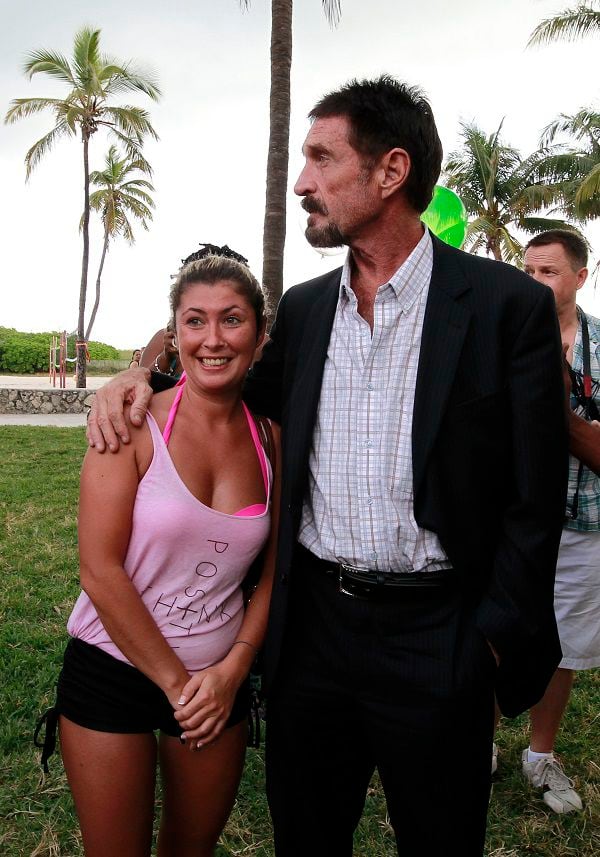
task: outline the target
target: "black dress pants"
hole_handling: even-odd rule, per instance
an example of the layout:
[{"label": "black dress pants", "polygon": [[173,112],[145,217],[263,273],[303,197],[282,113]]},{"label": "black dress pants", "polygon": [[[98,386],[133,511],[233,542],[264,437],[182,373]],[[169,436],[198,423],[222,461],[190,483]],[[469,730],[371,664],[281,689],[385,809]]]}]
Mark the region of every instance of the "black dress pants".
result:
[{"label": "black dress pants", "polygon": [[400,857],[480,857],[483,853],[490,786],[491,745],[493,733],[495,660],[485,640],[473,624],[472,611],[456,586],[414,591],[404,587],[401,594],[382,602],[357,600],[337,592],[337,583],[310,562],[308,553],[301,549],[294,569],[289,618],[280,665],[268,703],[266,747],[268,800],[274,824],[276,857],[351,857],[354,831],[360,819],[371,775],[378,768]]}]

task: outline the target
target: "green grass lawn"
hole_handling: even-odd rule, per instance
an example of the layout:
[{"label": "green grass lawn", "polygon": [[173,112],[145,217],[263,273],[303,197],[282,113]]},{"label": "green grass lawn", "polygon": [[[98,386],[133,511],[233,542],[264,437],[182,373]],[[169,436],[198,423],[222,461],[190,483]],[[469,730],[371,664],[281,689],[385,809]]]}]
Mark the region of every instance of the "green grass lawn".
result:
[{"label": "green grass lawn", "polygon": [[[59,756],[52,757],[50,775],[43,778],[31,737],[38,713],[51,703],[65,639],[65,623],[78,590],[76,542],[76,509],[79,465],[85,448],[84,429],[0,427],[0,656],[2,688],[0,718],[0,853],[5,857],[76,857],[83,854],[73,809]],[[594,857],[600,853],[600,671],[581,673],[557,747],[576,782],[586,807],[583,813],[561,817],[547,811],[538,794],[523,784],[520,775],[520,751],[527,743],[525,717],[503,725],[499,734],[500,758],[491,803],[487,854],[492,857]],[[264,772],[262,752],[250,750],[240,794],[217,854],[272,856],[271,831],[263,790]],[[382,857],[396,853],[379,784],[375,779],[369,791],[363,820],[356,835],[355,855]]]}]

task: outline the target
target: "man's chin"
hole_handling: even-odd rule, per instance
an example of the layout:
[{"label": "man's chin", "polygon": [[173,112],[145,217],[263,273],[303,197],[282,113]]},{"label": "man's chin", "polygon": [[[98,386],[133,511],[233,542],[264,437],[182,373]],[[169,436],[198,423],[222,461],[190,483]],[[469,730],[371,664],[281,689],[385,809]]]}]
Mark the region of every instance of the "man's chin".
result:
[{"label": "man's chin", "polygon": [[318,249],[333,248],[343,247],[346,243],[340,232],[335,228],[330,227],[320,228],[308,226],[305,231],[305,236],[310,245]]}]

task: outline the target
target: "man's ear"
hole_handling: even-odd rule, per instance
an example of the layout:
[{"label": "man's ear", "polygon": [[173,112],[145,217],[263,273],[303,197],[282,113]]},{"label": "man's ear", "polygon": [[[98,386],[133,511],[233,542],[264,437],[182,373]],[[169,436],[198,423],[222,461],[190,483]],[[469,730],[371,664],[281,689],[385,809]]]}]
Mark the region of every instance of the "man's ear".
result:
[{"label": "man's ear", "polygon": [[583,286],[587,279],[588,275],[588,270],[585,266],[577,271],[577,288],[578,290]]},{"label": "man's ear", "polygon": [[382,194],[382,198],[387,198],[400,189],[407,181],[411,168],[411,162],[409,154],[403,148],[394,148],[385,154],[382,158],[379,165],[380,185]]}]

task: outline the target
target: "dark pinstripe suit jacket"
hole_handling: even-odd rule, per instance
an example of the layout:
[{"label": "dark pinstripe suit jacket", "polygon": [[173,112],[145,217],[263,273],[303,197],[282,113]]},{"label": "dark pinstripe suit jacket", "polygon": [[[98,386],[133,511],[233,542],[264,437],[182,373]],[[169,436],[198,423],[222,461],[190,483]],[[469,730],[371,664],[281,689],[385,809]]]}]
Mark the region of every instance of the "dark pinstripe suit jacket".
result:
[{"label": "dark pinstripe suit jacket", "polygon": [[[557,551],[564,517],[568,447],[562,383],[560,338],[552,291],[512,267],[466,254],[434,239],[434,262],[422,336],[413,421],[414,509],[418,524],[436,533],[461,579],[481,632],[493,643],[502,658],[497,674],[497,696],[503,712],[512,717],[537,702],[561,657],[553,609],[553,586]],[[341,268],[286,291],[280,303],[270,342],[249,378],[244,398],[256,412],[267,414],[283,424],[282,507],[278,561],[265,654],[265,679],[267,688],[276,669],[286,614],[291,560],[307,483],[308,460],[329,339],[337,301]]]}]

